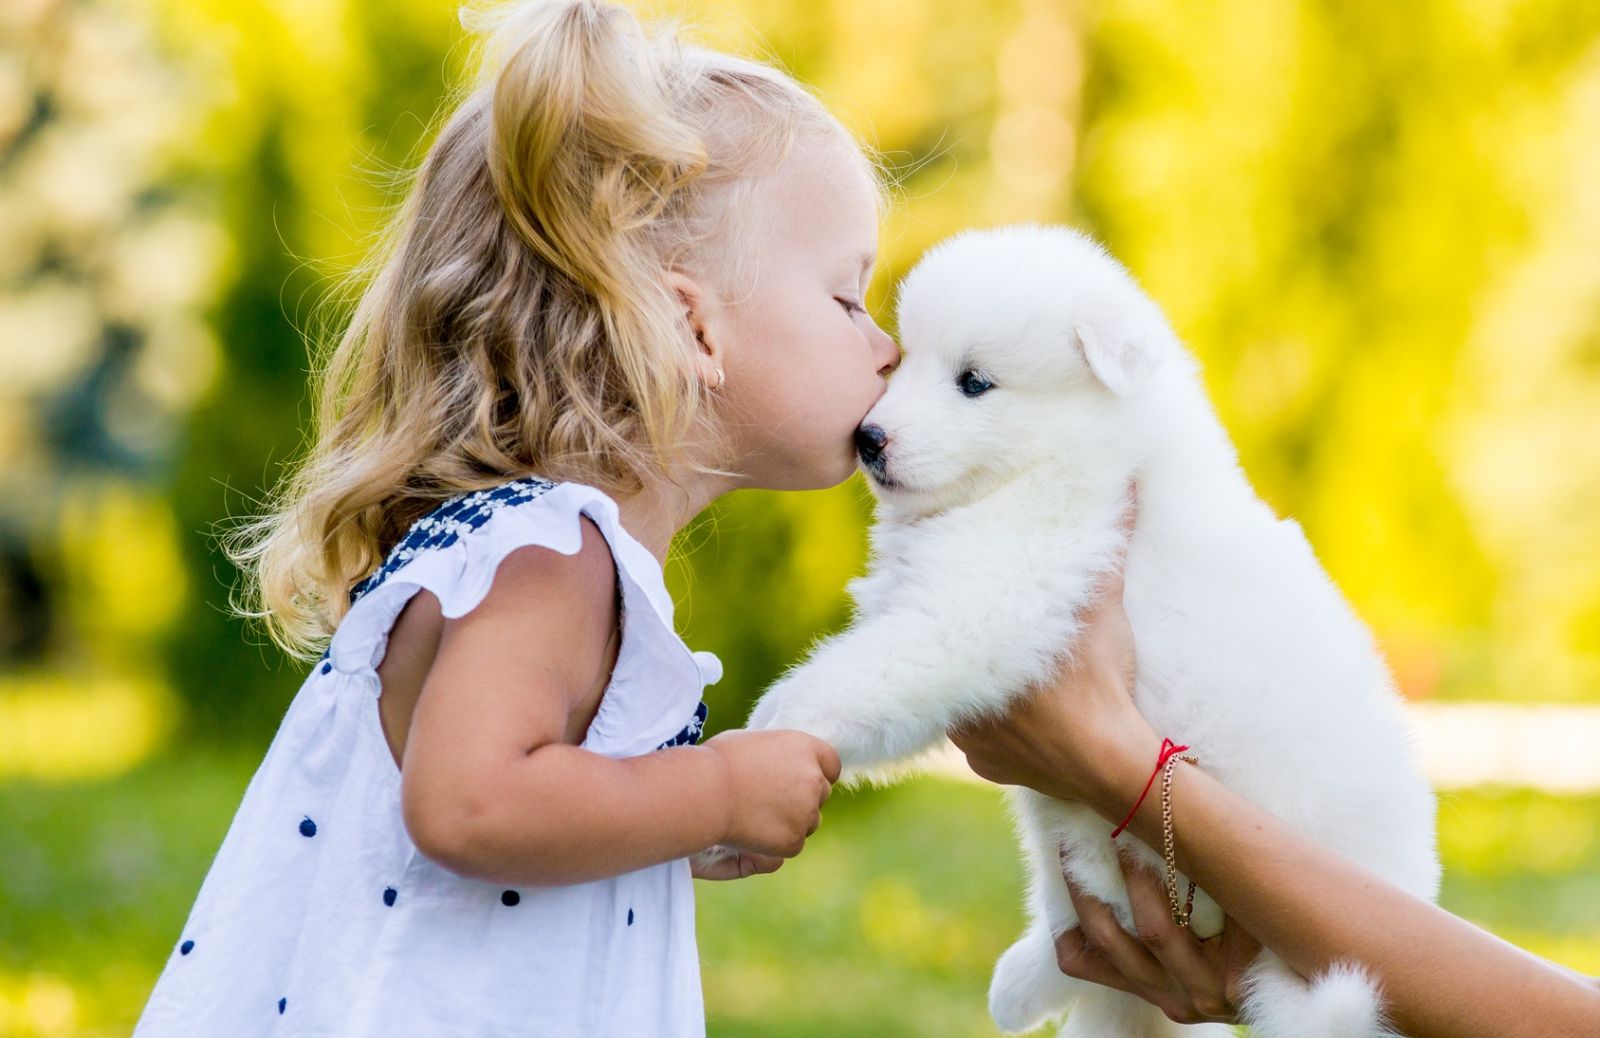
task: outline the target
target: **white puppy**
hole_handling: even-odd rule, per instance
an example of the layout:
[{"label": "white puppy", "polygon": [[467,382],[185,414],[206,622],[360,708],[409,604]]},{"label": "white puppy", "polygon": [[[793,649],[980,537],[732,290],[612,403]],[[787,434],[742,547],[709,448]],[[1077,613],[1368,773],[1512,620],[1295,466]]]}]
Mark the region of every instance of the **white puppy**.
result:
[{"label": "white puppy", "polygon": [[[905,358],[856,436],[878,502],[869,572],[849,584],[857,610],[849,629],[823,640],[768,690],[751,715],[751,727],[800,728],[834,743],[852,776],[907,760],[940,743],[951,723],[997,712],[1032,683],[1048,679],[1080,630],[1077,615],[1121,545],[1118,517],[1129,481],[1137,482],[1137,521],[1126,556],[1124,602],[1137,642],[1136,704],[1157,732],[1189,747],[1208,773],[1316,839],[1424,899],[1437,897],[1434,794],[1419,770],[1404,712],[1374,641],[1321,568],[1297,523],[1278,520],[1252,490],[1202,388],[1197,364],[1126,270],[1093,241],[1067,228],[1029,225],[958,234],[929,252],[901,283],[898,303]],[[1026,1030],[1071,1010],[1061,1034],[1087,1038],[1232,1032],[1222,1025],[1180,1026],[1132,995],[1066,977],[1057,966],[1052,937],[1076,923],[1057,857],[1090,894],[1110,904],[1130,932],[1133,924],[1107,821],[1086,808],[1018,789],[1012,802],[1030,864],[1029,928],[996,964],[990,1010],[1006,1031]],[[1265,949],[1247,970],[1241,1016],[1264,1038],[1364,1038],[1388,1033],[1378,988],[1360,964],[1344,962],[1306,982]],[[1220,931],[1222,910],[1203,890],[1196,895],[1191,925],[1200,937]],[[1124,834],[1148,866],[1160,866],[1160,853]]]}]

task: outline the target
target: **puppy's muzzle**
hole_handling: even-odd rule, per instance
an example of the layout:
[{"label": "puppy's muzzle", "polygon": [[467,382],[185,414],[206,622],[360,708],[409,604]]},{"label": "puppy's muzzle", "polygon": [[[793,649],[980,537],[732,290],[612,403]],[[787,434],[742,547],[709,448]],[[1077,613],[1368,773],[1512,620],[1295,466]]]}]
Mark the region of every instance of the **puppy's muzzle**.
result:
[{"label": "puppy's muzzle", "polygon": [[888,441],[888,436],[882,428],[873,424],[863,424],[855,431],[854,438],[857,451],[864,465],[875,468],[883,467],[882,455]]}]

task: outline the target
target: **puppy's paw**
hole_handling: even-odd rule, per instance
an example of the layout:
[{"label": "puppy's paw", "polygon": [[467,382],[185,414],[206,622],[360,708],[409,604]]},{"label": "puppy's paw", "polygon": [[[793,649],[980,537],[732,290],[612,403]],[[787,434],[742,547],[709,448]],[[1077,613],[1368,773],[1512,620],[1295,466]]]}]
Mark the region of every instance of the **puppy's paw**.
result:
[{"label": "puppy's paw", "polygon": [[777,693],[778,689],[775,687],[770,690],[757,702],[752,710],[746,723],[746,727],[750,729],[768,729],[780,726],[773,724],[780,708],[781,698]]},{"label": "puppy's paw", "polygon": [[826,707],[812,691],[808,683],[792,678],[785,678],[771,686],[752,710],[747,727],[754,729],[795,729],[826,739],[839,725]]},{"label": "puppy's paw", "polygon": [[753,729],[793,728],[817,734],[807,725],[821,713],[821,690],[814,681],[808,678],[806,668],[799,668],[782,677],[767,688],[752,710],[746,726]]}]

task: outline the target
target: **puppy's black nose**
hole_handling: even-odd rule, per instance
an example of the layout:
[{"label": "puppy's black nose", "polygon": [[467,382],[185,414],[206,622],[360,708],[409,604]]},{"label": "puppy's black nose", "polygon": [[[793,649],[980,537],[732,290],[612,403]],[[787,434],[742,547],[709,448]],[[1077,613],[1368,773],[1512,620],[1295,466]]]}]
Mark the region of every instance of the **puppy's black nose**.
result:
[{"label": "puppy's black nose", "polygon": [[855,445],[864,463],[870,465],[878,460],[888,439],[886,432],[879,426],[872,424],[864,424],[857,429],[854,435]]}]

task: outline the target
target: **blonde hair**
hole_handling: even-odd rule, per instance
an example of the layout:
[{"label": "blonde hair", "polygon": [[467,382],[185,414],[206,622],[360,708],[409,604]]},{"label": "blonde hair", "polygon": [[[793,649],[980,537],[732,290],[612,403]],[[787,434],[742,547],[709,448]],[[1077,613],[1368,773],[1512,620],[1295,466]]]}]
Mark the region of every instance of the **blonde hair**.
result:
[{"label": "blonde hair", "polygon": [[807,89],[778,68],[687,43],[670,24],[649,32],[628,8],[602,0],[535,0],[460,12],[464,26],[478,31],[475,78],[462,90],[372,251],[347,279],[361,294],[335,345],[314,367],[314,414],[309,451],[271,492],[264,514],[244,519],[224,537],[224,549],[245,575],[245,602],[231,601],[236,614],[257,620],[292,657],[312,659],[349,608],[348,594],[416,520],[450,496],[530,474],[589,483],[612,493],[633,493],[684,464],[700,472],[721,472],[687,457],[696,443],[720,460],[726,445],[712,417],[682,304],[662,276],[675,265],[729,281],[747,275],[743,230],[759,175],[776,170],[804,132],[846,142],[868,170],[882,208],[887,192],[877,160]]}]

